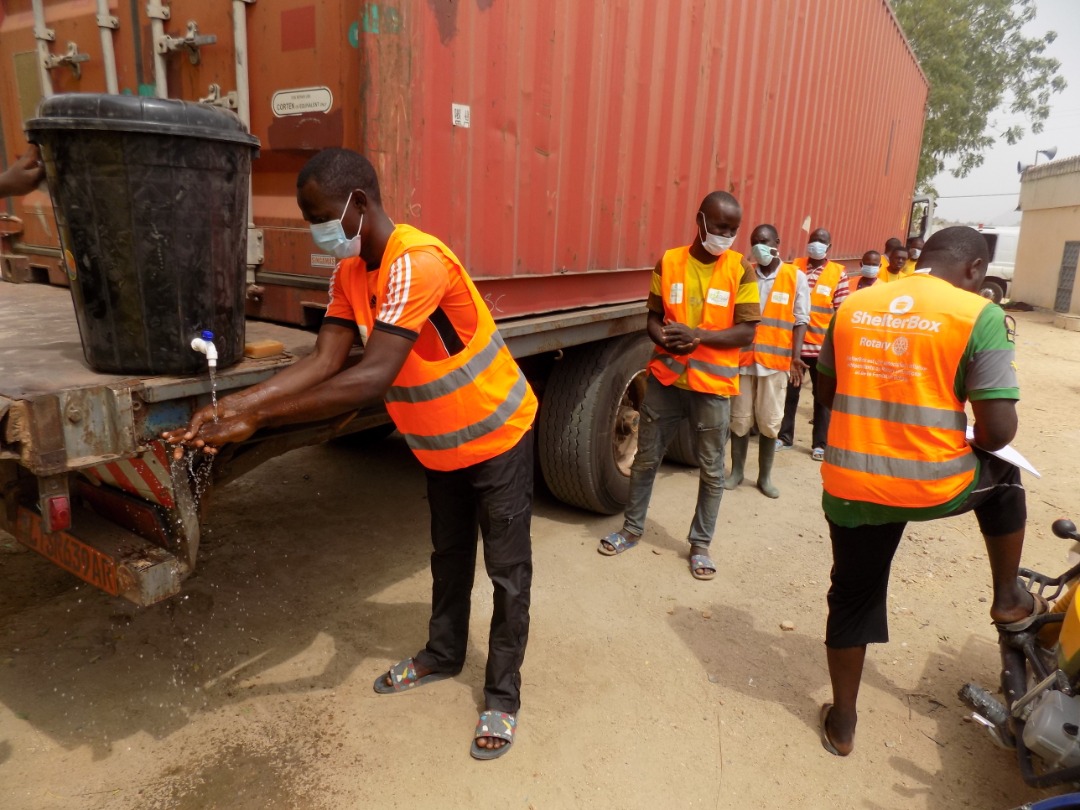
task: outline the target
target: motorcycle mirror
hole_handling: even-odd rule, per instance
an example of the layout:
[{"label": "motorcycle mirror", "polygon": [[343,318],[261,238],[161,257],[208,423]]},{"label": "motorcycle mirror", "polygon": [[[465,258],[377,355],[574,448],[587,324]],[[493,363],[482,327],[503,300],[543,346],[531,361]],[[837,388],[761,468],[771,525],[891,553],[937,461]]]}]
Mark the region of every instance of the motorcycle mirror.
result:
[{"label": "motorcycle mirror", "polygon": [[1052,525],[1052,530],[1056,536],[1066,539],[1080,540],[1080,535],[1077,534],[1077,528],[1073,521],[1066,519],[1058,519]]}]

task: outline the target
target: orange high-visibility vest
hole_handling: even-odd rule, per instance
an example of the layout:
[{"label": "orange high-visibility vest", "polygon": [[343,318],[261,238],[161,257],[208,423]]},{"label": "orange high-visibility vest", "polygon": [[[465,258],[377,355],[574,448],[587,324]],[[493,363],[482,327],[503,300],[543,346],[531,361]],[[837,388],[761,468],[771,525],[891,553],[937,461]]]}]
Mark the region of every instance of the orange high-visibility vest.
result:
[{"label": "orange high-visibility vest", "polygon": [[[839,263],[828,261],[821,271],[816,282],[810,289],[810,308],[809,323],[804,338],[804,344],[821,346],[836,310],[833,305],[833,295],[837,285],[845,274],[844,267]],[[803,272],[808,273],[808,257],[799,257],[792,262]]]},{"label": "orange high-visibility vest", "polygon": [[[398,225],[392,233],[381,261],[376,289],[385,289],[392,264],[406,251],[425,250],[435,254],[453,276],[458,275],[469,290],[477,315],[476,330],[463,349],[447,359],[428,361],[411,350],[385,398],[388,413],[420,462],[428,469],[446,471],[461,469],[488,460],[514,447],[532,426],[537,409],[537,400],[527,380],[501,338],[487,306],[454,253],[437,238],[406,225]],[[374,325],[374,315],[368,306],[357,306],[354,312],[366,320],[369,335]]]},{"label": "orange high-visibility vest", "polygon": [[[688,355],[674,355],[657,346],[647,369],[664,385],[671,385],[686,371],[689,387],[694,391],[729,397],[737,396],[739,390],[739,348],[713,348],[702,343]],[[703,306],[700,328],[717,331],[729,328],[734,324],[734,312],[742,269],[742,254],[729,249],[716,259]],[[689,246],[666,250],[661,262],[661,281],[665,320],[686,324],[688,319],[685,291],[685,281]]]},{"label": "orange high-visibility vest", "polygon": [[955,376],[980,313],[990,302],[934,277],[919,275],[888,285],[875,285],[846,300],[838,311],[833,329],[837,384],[822,475],[825,490],[837,498],[910,508],[938,507],[961,494],[973,481],[977,462],[965,436],[967,421],[963,403],[954,391]]},{"label": "orange high-visibility vest", "polygon": [[743,348],[740,353],[740,365],[746,367],[756,363],[776,371],[786,371],[790,368],[793,349],[793,333],[795,322],[794,310],[798,270],[795,265],[783,263],[778,269],[768,300],[763,302],[761,319],[756,328],[754,342],[751,346]]}]

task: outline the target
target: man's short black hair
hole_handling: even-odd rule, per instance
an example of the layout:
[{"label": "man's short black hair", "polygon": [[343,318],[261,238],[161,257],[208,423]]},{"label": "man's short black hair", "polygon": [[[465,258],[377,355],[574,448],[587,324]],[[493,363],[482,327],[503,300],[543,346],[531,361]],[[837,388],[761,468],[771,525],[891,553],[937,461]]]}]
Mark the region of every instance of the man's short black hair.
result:
[{"label": "man's short black hair", "polygon": [[930,265],[933,255],[939,255],[947,261],[952,260],[961,265],[981,258],[984,264],[989,264],[989,252],[986,240],[977,230],[968,226],[951,226],[936,232],[925,243],[923,253],[925,263]]},{"label": "man's short black hair", "polygon": [[885,252],[887,253],[898,247],[903,247],[904,243],[900,239],[896,237],[892,237],[887,240],[885,247]]},{"label": "man's short black hair", "polygon": [[752,239],[753,235],[760,231],[764,231],[771,235],[772,238],[779,241],[779,235],[777,230],[773,224],[763,223],[754,228],[751,234]]},{"label": "man's short black hair", "polygon": [[730,193],[723,191],[713,191],[705,196],[699,207],[700,212],[710,205],[714,205],[721,207],[726,205],[741,210],[741,206],[737,199]]},{"label": "man's short black hair", "polygon": [[328,148],[319,152],[304,165],[297,178],[297,189],[301,188],[309,182],[313,180],[325,194],[345,200],[354,189],[362,189],[370,200],[381,205],[381,196],[377,174],[371,162],[364,156],[352,150],[341,148]]}]

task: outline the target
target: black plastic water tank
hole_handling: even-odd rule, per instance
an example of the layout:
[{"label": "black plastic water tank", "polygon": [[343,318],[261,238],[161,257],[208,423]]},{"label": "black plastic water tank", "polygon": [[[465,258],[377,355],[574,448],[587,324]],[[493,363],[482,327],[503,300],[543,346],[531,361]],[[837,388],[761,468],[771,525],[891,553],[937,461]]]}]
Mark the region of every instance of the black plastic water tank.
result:
[{"label": "black plastic water tank", "polygon": [[204,330],[213,330],[221,367],[237,362],[243,356],[248,192],[251,162],[260,145],[235,114],[219,108],[182,101],[117,95],[65,94],[43,100],[37,116],[26,124],[28,140],[41,146],[86,361],[97,371],[126,374],[194,374],[206,371],[206,357],[191,350],[190,341]]}]

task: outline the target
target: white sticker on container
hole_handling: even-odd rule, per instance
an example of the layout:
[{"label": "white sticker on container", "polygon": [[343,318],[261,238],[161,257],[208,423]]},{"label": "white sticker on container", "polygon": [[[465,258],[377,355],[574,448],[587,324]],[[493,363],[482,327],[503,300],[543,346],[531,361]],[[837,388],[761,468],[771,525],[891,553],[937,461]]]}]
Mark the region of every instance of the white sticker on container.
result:
[{"label": "white sticker on container", "polygon": [[726,290],[709,289],[707,296],[707,301],[709,304],[726,307],[729,303],[730,299],[730,291]]},{"label": "white sticker on container", "polygon": [[310,87],[276,91],[272,98],[272,106],[273,114],[277,117],[286,117],[315,112],[324,113],[328,112],[333,106],[333,98],[331,90],[327,87]]},{"label": "white sticker on container", "polygon": [[771,295],[771,302],[781,305],[787,305],[790,300],[790,293],[774,291]]},{"label": "white sticker on container", "polygon": [[471,109],[469,105],[452,103],[452,126],[464,128],[470,128],[471,122]]},{"label": "white sticker on container", "polygon": [[332,269],[336,267],[337,260],[332,256],[321,254],[310,254],[310,266],[314,268],[327,268]]},{"label": "white sticker on container", "polygon": [[671,304],[681,304],[683,300],[683,290],[684,288],[682,283],[673,283],[670,288],[668,302]]}]

